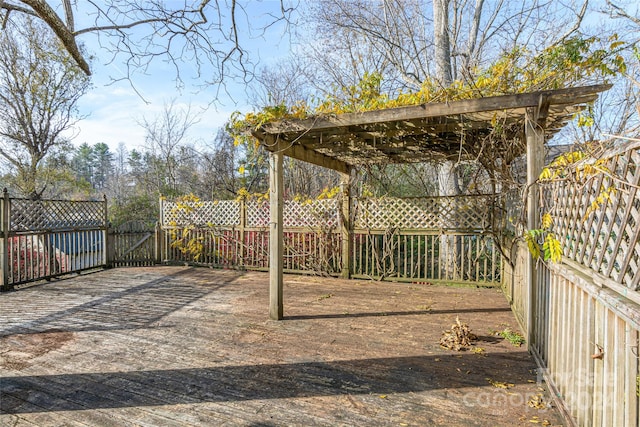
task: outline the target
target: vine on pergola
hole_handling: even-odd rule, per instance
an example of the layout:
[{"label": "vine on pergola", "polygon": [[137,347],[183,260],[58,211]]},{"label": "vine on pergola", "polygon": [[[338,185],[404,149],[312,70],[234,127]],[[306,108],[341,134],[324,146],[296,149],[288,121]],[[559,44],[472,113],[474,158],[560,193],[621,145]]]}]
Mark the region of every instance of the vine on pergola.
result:
[{"label": "vine on pergola", "polygon": [[[537,55],[532,55],[526,48],[520,47],[514,49],[484,70],[475,70],[475,80],[455,81],[449,86],[443,87],[434,79],[425,79],[419,91],[390,94],[381,92],[382,76],[377,72],[366,73],[360,83],[352,86],[335,88],[332,95],[306,102],[301,101],[289,106],[284,103],[265,107],[259,111],[233,115],[227,130],[233,135],[236,145],[259,143],[250,133],[267,123],[292,119],[305,119],[343,114],[381,110],[391,108],[454,101],[544,90],[565,88],[577,85],[598,83],[625,70],[625,62],[620,53],[626,44],[615,36],[605,41],[595,37],[566,39],[563,43],[547,48]],[[466,147],[466,157],[474,158],[493,179],[507,179],[512,161],[524,153],[525,145],[521,137],[521,128],[495,114],[488,133],[479,134],[473,145]],[[589,110],[581,113],[577,123],[582,126],[593,123]],[[500,160],[495,155],[497,146],[501,151]]]}]

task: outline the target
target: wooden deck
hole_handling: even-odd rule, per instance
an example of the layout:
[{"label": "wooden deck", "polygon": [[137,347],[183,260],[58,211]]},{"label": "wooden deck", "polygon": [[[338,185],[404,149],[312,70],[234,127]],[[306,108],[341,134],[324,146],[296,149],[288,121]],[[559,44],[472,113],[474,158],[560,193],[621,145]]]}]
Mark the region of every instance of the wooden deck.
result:
[{"label": "wooden deck", "polygon": [[[535,365],[523,347],[516,347],[490,332],[518,326],[503,296],[497,289],[353,281],[315,277],[285,276],[285,321],[268,321],[268,275],[264,273],[173,267],[148,267],[110,270],[0,294],[0,425],[5,426],[142,426],[319,426],[536,425],[560,425],[556,410],[531,408],[527,403],[543,391],[536,382]],[[439,346],[440,336],[458,317],[473,329],[485,354],[447,351]]]}]

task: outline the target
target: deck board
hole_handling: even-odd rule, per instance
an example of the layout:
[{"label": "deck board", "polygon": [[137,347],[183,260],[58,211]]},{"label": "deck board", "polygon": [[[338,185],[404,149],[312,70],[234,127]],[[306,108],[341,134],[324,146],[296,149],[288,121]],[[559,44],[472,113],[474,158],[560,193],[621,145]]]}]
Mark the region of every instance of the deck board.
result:
[{"label": "deck board", "polygon": [[[268,277],[267,273],[183,267],[145,267],[113,269],[0,294],[0,425],[180,426],[185,425],[273,426],[288,425],[378,425],[382,426],[469,425],[531,425],[530,419],[560,425],[557,411],[529,408],[528,399],[541,391],[535,381],[535,365],[524,347],[515,347],[490,333],[508,327],[517,330],[517,324],[503,296],[494,288],[449,287],[440,285],[353,281],[319,277],[285,276],[285,321],[268,321]],[[442,332],[450,327],[458,315],[480,338],[476,345],[485,349],[486,356],[443,349],[438,344]],[[507,390],[492,386],[488,380],[514,384]]]}]

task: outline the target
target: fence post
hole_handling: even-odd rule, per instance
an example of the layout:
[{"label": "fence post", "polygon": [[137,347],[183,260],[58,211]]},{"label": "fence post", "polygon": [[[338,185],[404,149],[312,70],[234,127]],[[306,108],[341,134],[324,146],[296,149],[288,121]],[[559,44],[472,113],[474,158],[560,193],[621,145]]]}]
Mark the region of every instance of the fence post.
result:
[{"label": "fence post", "polygon": [[[540,223],[538,178],[544,165],[544,130],[539,123],[540,110],[528,107],[525,127],[527,170],[527,230],[538,229]],[[530,350],[534,348],[534,344],[538,344],[539,340],[536,334],[535,326],[538,316],[537,309],[539,304],[536,300],[538,281],[538,273],[536,267],[536,263],[531,254],[528,254],[527,261],[527,322],[527,343]]]},{"label": "fence post", "polygon": [[247,213],[247,206],[245,197],[241,197],[239,204],[240,215],[239,234],[239,249],[237,244],[236,257],[239,257],[236,261],[237,267],[245,268],[244,259],[245,261],[245,233]]},{"label": "fence post", "polygon": [[10,201],[7,188],[4,188],[0,202],[0,281],[0,291],[5,291],[10,290],[14,287],[8,284],[9,275],[9,241],[10,209]]},{"label": "fence post", "polygon": [[105,268],[109,268],[113,260],[112,251],[113,240],[109,238],[109,226],[108,215],[107,198],[106,194],[103,194],[103,204],[104,202],[103,211],[103,239],[104,243],[103,247],[102,262]]},{"label": "fence post", "polygon": [[[281,151],[269,152],[269,179],[270,211],[269,234],[269,260],[270,290],[269,294],[270,308],[269,313],[272,320],[283,320],[283,207],[284,203],[283,198],[283,159],[284,155]],[[275,143],[274,139],[266,142]]]},{"label": "fence post", "polygon": [[351,256],[352,240],[351,217],[351,199],[350,174],[344,174],[340,173],[341,181],[341,197],[339,207],[339,216],[340,220],[339,224],[341,232],[342,239],[341,256],[342,260],[341,273],[341,277],[345,279],[349,279],[351,274]]},{"label": "fence post", "polygon": [[155,246],[154,244],[155,262],[157,264],[161,264],[163,259],[162,246],[163,235],[162,234],[162,228],[160,222],[156,222],[154,230]]},{"label": "fence post", "polygon": [[155,255],[155,261],[157,264],[161,264],[164,258],[163,247],[163,224],[164,226],[163,217],[164,210],[163,207],[164,197],[160,194],[159,201],[159,216],[158,220],[155,225],[155,249],[154,247]]}]

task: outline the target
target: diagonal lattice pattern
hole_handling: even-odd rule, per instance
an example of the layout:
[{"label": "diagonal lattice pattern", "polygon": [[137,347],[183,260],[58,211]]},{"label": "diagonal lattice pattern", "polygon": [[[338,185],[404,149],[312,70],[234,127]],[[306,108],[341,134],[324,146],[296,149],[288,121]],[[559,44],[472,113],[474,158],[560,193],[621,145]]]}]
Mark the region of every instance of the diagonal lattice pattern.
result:
[{"label": "diagonal lattice pattern", "polygon": [[640,290],[640,189],[640,150],[636,147],[606,158],[606,172],[580,179],[554,182],[544,187],[545,200],[552,205],[550,211],[554,221],[554,227],[563,245],[564,256],[634,290]]},{"label": "diagonal lattice pattern", "polygon": [[11,199],[10,206],[10,221],[9,230],[17,232],[51,230],[94,228],[106,227],[105,206],[105,201],[77,201],[43,200]]},{"label": "diagonal lattice pattern", "polygon": [[247,210],[246,216],[247,220],[247,225],[250,227],[268,227],[270,219],[270,211],[269,202],[264,200],[260,201],[251,200],[247,202],[246,206]]},{"label": "diagonal lattice pattern", "polygon": [[[334,228],[338,226],[339,216],[339,203],[337,199],[323,199],[325,200],[301,201],[286,200],[283,207],[283,217],[284,227]],[[247,225],[250,227],[268,227],[270,219],[270,209],[268,201],[249,201],[247,204]]]},{"label": "diagonal lattice pattern", "polygon": [[467,196],[461,197],[396,198],[358,199],[355,205],[355,227],[365,229],[386,229],[391,228],[414,229],[429,229],[433,230],[446,229],[485,229],[490,226],[496,199],[496,196]]},{"label": "diagonal lattice pattern", "polygon": [[324,200],[316,200],[308,202],[288,201],[285,203],[283,211],[283,219],[285,227],[301,227],[324,228],[333,228],[338,226],[338,199],[326,199]]},{"label": "diagonal lattice pattern", "polygon": [[187,202],[180,203],[165,201],[162,204],[162,224],[166,226],[185,226],[189,225],[198,226],[205,226],[209,225],[222,226],[238,226],[240,223],[240,202],[233,200],[223,200],[221,201]]}]

